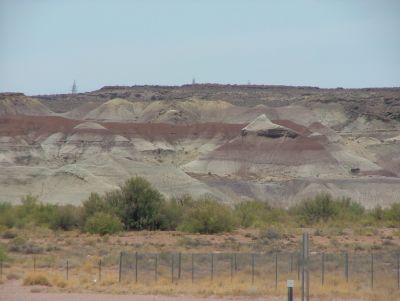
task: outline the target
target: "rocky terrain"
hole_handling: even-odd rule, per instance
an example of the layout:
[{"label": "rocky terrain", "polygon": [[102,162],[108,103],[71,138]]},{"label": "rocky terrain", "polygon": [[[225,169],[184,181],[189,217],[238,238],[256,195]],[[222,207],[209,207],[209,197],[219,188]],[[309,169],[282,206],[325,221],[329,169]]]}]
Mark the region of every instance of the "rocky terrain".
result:
[{"label": "rocky terrain", "polygon": [[321,191],[328,191],[337,196],[347,196],[370,207],[380,204],[384,206],[400,200],[400,88],[352,89],[321,89],[313,87],[202,85],[197,84],[177,87],[147,86],[119,87],[106,87],[93,92],[74,94],[27,96],[20,93],[0,93],[0,200],[16,202],[27,193],[38,195],[42,201],[65,203],[79,203],[92,191],[103,192],[116,187],[128,177],[138,175],[145,177],[167,196],[189,193],[195,196],[211,194],[224,202],[231,203],[246,199],[258,199],[285,206]]}]

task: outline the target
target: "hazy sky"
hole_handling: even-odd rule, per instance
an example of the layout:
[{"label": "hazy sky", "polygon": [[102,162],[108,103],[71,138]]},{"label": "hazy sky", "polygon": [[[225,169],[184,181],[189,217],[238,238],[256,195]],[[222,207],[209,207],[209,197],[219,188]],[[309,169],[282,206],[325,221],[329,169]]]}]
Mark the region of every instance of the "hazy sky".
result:
[{"label": "hazy sky", "polygon": [[105,85],[123,85],[146,84],[175,85],[190,83],[193,77],[199,82],[238,83],[300,85],[328,87],[400,86],[400,1],[378,0],[285,1],[229,0],[161,0],[157,1],[145,0],[0,0],[0,91],[19,91],[29,94],[64,93],[70,91],[74,78],[77,82],[79,91],[90,91]]}]

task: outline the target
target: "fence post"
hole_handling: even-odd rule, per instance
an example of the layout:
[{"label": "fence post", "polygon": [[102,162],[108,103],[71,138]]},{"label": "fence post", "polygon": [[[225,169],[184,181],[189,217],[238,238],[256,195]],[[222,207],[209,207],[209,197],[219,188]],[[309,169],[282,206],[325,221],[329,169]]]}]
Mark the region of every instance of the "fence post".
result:
[{"label": "fence post", "polygon": [[297,277],[299,281],[300,279],[300,274],[301,260],[301,256],[302,255],[298,254],[297,267]]},{"label": "fence post", "polygon": [[275,256],[275,289],[277,289],[278,283],[278,254],[276,251]]},{"label": "fence post", "polygon": [[397,254],[397,287],[399,290],[400,286],[400,255],[398,252]]},{"label": "fence post", "polygon": [[3,262],[4,261],[0,260],[0,281],[2,281],[3,273]]},{"label": "fence post", "polygon": [[194,255],[192,252],[191,259],[191,278],[193,284],[194,281]]},{"label": "fence post", "polygon": [[122,270],[122,258],[123,254],[124,253],[120,252],[119,265],[119,276],[118,281],[121,282]]},{"label": "fence post", "polygon": [[230,261],[230,272],[231,282],[233,279],[233,268],[234,270],[233,262],[234,264],[233,257],[235,255],[231,254]]},{"label": "fence post", "polygon": [[182,279],[181,278],[181,253],[179,253],[178,256],[178,280]]},{"label": "fence post", "polygon": [[33,256],[33,269],[35,273],[36,271],[36,256]]},{"label": "fence post", "polygon": [[321,285],[324,286],[324,282],[325,270],[325,253],[322,253],[321,258]]},{"label": "fence post", "polygon": [[171,281],[173,284],[174,280],[174,255],[172,252],[171,257]]},{"label": "fence post", "polygon": [[255,256],[254,254],[250,255],[252,256],[252,284],[254,284],[254,280],[255,268]]},{"label": "fence post", "polygon": [[99,282],[101,281],[101,271],[102,265],[102,261],[100,258],[98,266]]},{"label": "fence post", "polygon": [[301,283],[302,289],[301,300],[303,301],[305,300],[309,301],[309,269],[308,265],[309,255],[309,234],[306,232],[303,233],[302,254],[302,272]]},{"label": "fence post", "polygon": [[290,272],[293,272],[293,253],[290,253]]},{"label": "fence post", "polygon": [[159,281],[158,280],[158,254],[156,254],[155,257],[155,282]]},{"label": "fence post", "polygon": [[70,279],[69,278],[69,262],[67,259],[66,264],[66,280]]},{"label": "fence post", "polygon": [[346,282],[348,282],[349,274],[349,261],[348,254],[346,251],[345,256],[345,274]]},{"label": "fence post", "polygon": [[373,290],[374,282],[374,257],[372,251],[371,253],[371,287]]},{"label": "fence post", "polygon": [[214,275],[214,253],[211,253],[211,281],[213,281]]},{"label": "fence post", "polygon": [[135,252],[135,281],[137,284],[138,280],[138,252]]},{"label": "fence post", "polygon": [[234,253],[234,268],[236,274],[237,271],[237,253]]}]

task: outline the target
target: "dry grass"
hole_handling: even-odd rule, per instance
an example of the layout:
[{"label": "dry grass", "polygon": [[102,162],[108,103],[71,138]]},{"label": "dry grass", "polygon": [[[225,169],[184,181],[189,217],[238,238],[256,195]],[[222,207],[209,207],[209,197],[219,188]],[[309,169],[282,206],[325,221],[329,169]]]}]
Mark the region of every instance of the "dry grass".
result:
[{"label": "dry grass", "polygon": [[34,285],[47,286],[52,286],[46,274],[44,273],[36,272],[32,272],[34,273],[29,273],[24,279],[23,284],[26,285],[30,286]]},{"label": "dry grass", "polygon": [[[196,268],[195,280],[193,284],[188,274],[188,261],[183,261],[186,268],[182,280],[171,283],[170,267],[159,261],[159,277],[156,284],[154,280],[154,274],[139,267],[139,282],[129,281],[118,282],[118,266],[119,252],[136,250],[140,253],[173,251],[186,253],[195,252],[231,252],[252,253],[257,242],[253,238],[260,234],[255,230],[241,230],[230,234],[210,235],[190,235],[178,232],[131,232],[104,238],[93,235],[82,234],[75,231],[56,233],[49,231],[27,231],[17,230],[19,236],[25,236],[36,243],[57,246],[36,257],[36,272],[33,272],[33,256],[10,252],[11,262],[3,267],[3,281],[23,279],[26,285],[48,285],[39,289],[43,291],[120,293],[134,293],[171,295],[218,296],[286,296],[286,279],[297,279],[297,272],[285,274],[281,272],[288,267],[279,269],[279,286],[275,289],[274,272],[268,274],[268,271],[274,271],[273,262],[263,263],[262,267],[256,266],[256,277],[252,285],[250,268],[238,271],[231,281],[229,273],[229,263],[216,261],[216,275],[212,283],[205,271],[209,266]],[[385,301],[400,300],[394,272],[389,275],[377,274],[375,278],[375,289],[371,290],[368,270],[370,265],[366,265],[364,274],[357,272],[361,275],[350,272],[350,282],[346,283],[342,271],[336,274],[326,271],[324,287],[321,283],[320,275],[316,272],[311,274],[311,294],[314,299],[332,300],[337,299],[357,299],[375,301]],[[339,249],[343,249],[350,244],[361,244],[365,246],[375,244],[384,246],[382,251],[391,252],[395,247],[383,245],[382,241],[392,235],[398,245],[400,241],[395,229],[380,229],[379,235],[367,236],[364,232],[341,235],[333,233],[313,236],[313,250],[323,250],[327,252],[335,252]],[[287,252],[298,251],[300,237],[296,231],[293,237],[279,239]],[[98,259],[102,259],[102,276],[100,281],[98,273]],[[69,280],[66,279],[66,259],[69,259]],[[295,297],[300,295],[299,282],[296,280]],[[269,243],[258,252],[262,252],[272,247]],[[123,278],[134,277],[134,269],[128,271],[129,276]],[[353,255],[367,256],[367,250]],[[221,274],[224,265],[228,269]],[[233,250],[233,243],[239,247]],[[9,243],[4,239],[2,243]],[[282,257],[278,260],[286,260]]]},{"label": "dry grass", "polygon": [[[95,268],[90,269],[87,263],[82,267],[70,272],[68,281],[64,271],[42,271],[28,274],[24,281],[24,285],[41,285],[52,286],[62,291],[71,292],[86,292],[90,291],[101,293],[124,294],[179,295],[186,295],[206,297],[211,296],[230,297],[245,296],[250,297],[273,296],[285,296],[287,291],[285,279],[294,279],[293,274],[280,275],[278,286],[276,288],[274,279],[255,279],[253,284],[248,273],[237,273],[232,280],[229,276],[215,277],[212,282],[209,277],[195,279],[193,284],[189,278],[172,282],[170,278],[159,278],[157,282],[153,279],[142,279],[137,283],[133,281],[126,281],[118,282],[118,271],[114,269],[107,269],[103,271],[101,280],[98,279],[98,274]],[[328,274],[325,278],[325,285],[321,286],[320,279],[312,278],[310,292],[313,299],[329,300],[346,299],[352,300],[387,301],[400,300],[400,291],[394,288],[393,278],[388,277],[379,279],[375,284],[376,289],[369,288],[369,283],[362,279],[353,278],[349,283],[341,276]],[[295,291],[295,296],[300,296],[300,283],[296,280]]]}]

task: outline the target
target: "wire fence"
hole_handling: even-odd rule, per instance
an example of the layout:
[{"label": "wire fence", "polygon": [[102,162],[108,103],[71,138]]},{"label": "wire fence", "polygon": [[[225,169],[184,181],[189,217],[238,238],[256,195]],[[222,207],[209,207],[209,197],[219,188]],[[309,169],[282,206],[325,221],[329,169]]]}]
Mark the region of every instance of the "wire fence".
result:
[{"label": "wire fence", "polygon": [[[253,253],[197,253],[193,254],[183,253],[138,253],[121,253],[119,268],[119,281],[151,283],[163,280],[174,282],[190,280],[193,284],[197,281],[233,278],[240,277],[242,281],[253,283],[257,281],[262,281],[268,286],[276,287],[289,279],[295,279],[300,280],[301,263],[301,257],[299,253],[271,253],[267,254]],[[333,284],[329,282],[342,278],[347,282],[351,282],[362,288],[391,289],[400,289],[399,253],[375,253],[365,254],[343,253],[315,253],[310,255],[308,265],[310,276],[314,285],[318,283],[322,286]]]},{"label": "wire fence", "polygon": [[[99,257],[66,259],[54,257],[38,256],[33,257],[31,266],[27,265],[24,269],[35,271],[54,271],[62,275],[67,280],[80,277],[80,273],[90,274],[95,281],[102,281],[102,277],[116,277],[115,281],[123,283],[132,283],[153,284],[159,282],[169,282],[173,283],[186,282],[197,282],[239,279],[250,284],[259,283],[272,288],[284,285],[288,279],[300,280],[302,263],[300,253],[273,253],[155,253],[123,252],[118,255],[103,258]],[[308,265],[312,285],[326,286],[331,285],[339,279],[355,285],[361,289],[396,290],[400,288],[400,276],[399,253],[312,253],[309,258]],[[4,277],[4,270],[10,267],[10,263],[0,262],[0,279]]]}]

